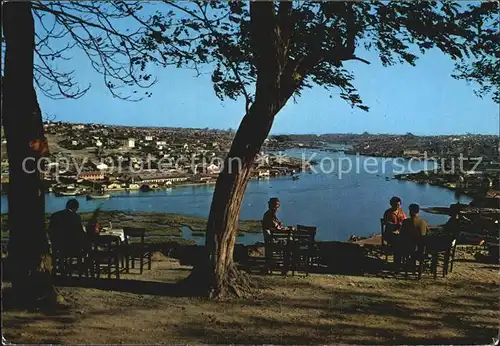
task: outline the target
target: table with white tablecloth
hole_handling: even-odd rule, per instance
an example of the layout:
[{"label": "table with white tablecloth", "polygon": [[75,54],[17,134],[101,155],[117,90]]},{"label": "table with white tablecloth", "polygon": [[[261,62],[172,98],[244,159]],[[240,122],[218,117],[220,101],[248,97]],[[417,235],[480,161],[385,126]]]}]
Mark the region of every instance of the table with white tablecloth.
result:
[{"label": "table with white tablecloth", "polygon": [[103,235],[110,235],[118,237],[123,242],[125,241],[124,230],[122,229],[112,228],[114,229],[106,228],[102,228],[102,230],[96,234],[100,236]]}]

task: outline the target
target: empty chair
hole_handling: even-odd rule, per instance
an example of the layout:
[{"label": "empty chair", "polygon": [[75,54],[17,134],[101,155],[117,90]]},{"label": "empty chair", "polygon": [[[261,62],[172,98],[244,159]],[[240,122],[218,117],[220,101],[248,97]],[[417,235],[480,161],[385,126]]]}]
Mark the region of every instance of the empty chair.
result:
[{"label": "empty chair", "polygon": [[449,271],[451,272],[455,254],[456,244],[456,237],[451,235],[436,235],[426,237],[424,249],[422,256],[422,260],[420,262],[419,275],[420,277],[423,270],[423,266],[426,261],[430,261],[431,265],[431,271],[436,279],[437,277],[437,272],[440,259],[442,262],[442,276],[445,277]]},{"label": "empty chair", "polygon": [[311,263],[316,256],[315,237],[317,229],[316,227],[310,226],[297,225],[296,229],[292,231],[290,248],[292,261],[291,263],[292,269],[292,275],[294,275],[296,270],[303,269],[307,275],[309,275]]},{"label": "empty chair", "polygon": [[276,269],[280,269],[283,275],[288,272],[290,260],[290,249],[289,251],[290,242],[289,242],[291,234],[289,231],[281,230],[264,230],[265,252],[265,265],[266,273],[271,274]]},{"label": "empty chair", "polygon": [[128,274],[130,267],[135,268],[135,262],[139,261],[140,274],[144,273],[143,272],[144,264],[147,264],[149,270],[151,270],[152,254],[151,250],[145,242],[145,228],[124,227],[124,239],[125,237],[124,251],[126,271]]},{"label": "empty chair", "polygon": [[303,231],[312,232],[316,233],[317,231],[317,227],[313,226],[297,225],[296,227],[296,231],[300,231],[299,232]]}]

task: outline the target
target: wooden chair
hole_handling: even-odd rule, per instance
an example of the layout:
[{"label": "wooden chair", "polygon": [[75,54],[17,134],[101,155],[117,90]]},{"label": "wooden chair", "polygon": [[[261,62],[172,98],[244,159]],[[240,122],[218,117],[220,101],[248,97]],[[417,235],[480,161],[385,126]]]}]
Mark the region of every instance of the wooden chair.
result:
[{"label": "wooden chair", "polygon": [[[319,258],[319,250],[318,243],[314,242],[310,256],[310,264],[311,266],[316,265],[318,264]],[[302,231],[307,231],[316,234],[317,231],[317,227],[313,226],[297,225],[295,230]]]},{"label": "wooden chair", "polygon": [[290,263],[290,248],[289,250],[291,233],[289,231],[277,230],[264,230],[265,252],[265,269],[267,274],[272,274],[273,270],[277,269],[281,269],[282,274],[286,275],[288,271]]},{"label": "wooden chair", "polygon": [[89,261],[87,252],[83,251],[79,253],[66,253],[58,249],[52,249],[53,266],[53,270],[52,272],[53,276],[59,276],[70,277],[76,273],[79,278],[83,276],[88,277],[91,273],[91,262]]},{"label": "wooden chair", "polygon": [[455,259],[456,248],[458,241],[457,237],[456,239],[455,237],[452,242],[452,245],[449,251],[445,257],[446,271],[446,276],[448,273],[448,269],[450,273],[452,273]]},{"label": "wooden chair", "polygon": [[309,226],[297,225],[297,228],[291,232],[291,243],[290,247],[291,253],[291,258],[292,276],[294,276],[296,270],[303,268],[307,276],[309,276],[311,263],[316,253],[315,243],[316,227]]},{"label": "wooden chair", "polygon": [[424,246],[415,244],[408,240],[402,238],[398,238],[393,252],[395,260],[396,268],[396,272],[400,272],[402,270],[406,277],[409,272],[416,273],[420,279],[423,268],[423,264],[426,262],[427,256]]},{"label": "wooden chair", "polygon": [[[143,272],[144,264],[147,264],[148,270],[151,270],[152,260],[152,253],[147,245],[144,240],[145,236],[145,228],[124,227],[124,236],[125,240],[124,249],[125,262],[126,272],[129,273],[130,267],[135,268],[135,262],[139,261],[140,274],[144,273]],[[139,241],[132,242],[130,241],[135,239]]]},{"label": "wooden chair", "polygon": [[106,273],[110,279],[113,272],[118,280],[120,277],[120,270],[119,263],[121,255],[121,242],[119,237],[111,235],[100,235],[92,238],[92,253],[91,253],[93,265],[93,272],[98,279],[100,278],[101,270],[104,269]]},{"label": "wooden chair", "polygon": [[50,244],[52,252],[53,266],[52,274],[54,277],[59,276],[69,277],[76,273],[78,274],[78,277],[86,276],[87,278],[91,273],[91,261],[89,257],[89,249],[68,249],[65,245],[64,239],[60,239],[51,232],[49,231]]},{"label": "wooden chair", "polygon": [[454,260],[456,246],[457,240],[455,236],[449,235],[437,235],[435,236],[430,236],[426,237],[422,258],[419,264],[419,277],[421,276],[425,263],[430,261],[431,272],[436,280],[437,277],[438,267],[440,259],[442,262],[442,277],[445,277],[448,273],[452,271],[452,267]]},{"label": "wooden chair", "polygon": [[388,256],[393,253],[391,245],[387,242],[385,228],[385,220],[382,218],[380,218],[381,236],[381,253],[383,257],[385,254],[385,261],[388,262]]}]

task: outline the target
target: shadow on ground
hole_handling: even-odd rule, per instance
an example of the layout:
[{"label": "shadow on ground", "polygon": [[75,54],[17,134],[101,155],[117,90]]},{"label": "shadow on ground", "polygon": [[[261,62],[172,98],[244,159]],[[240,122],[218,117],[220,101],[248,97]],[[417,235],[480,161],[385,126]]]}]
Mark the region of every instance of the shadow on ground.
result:
[{"label": "shadow on ground", "polygon": [[[301,272],[295,277],[276,275],[262,276],[263,259],[258,257],[241,264],[245,269],[253,274],[261,289],[251,298],[215,301],[191,298],[184,286],[175,283],[150,280],[140,276],[135,280],[129,278],[96,280],[77,278],[58,280],[57,284],[74,304],[70,309],[45,314],[8,311],[3,325],[9,341],[19,343],[134,343],[287,344],[490,344],[498,335],[498,266],[465,262],[457,264],[450,278],[434,280],[427,272],[420,281],[411,276],[394,275],[385,261],[367,259],[360,271],[359,263],[338,263],[346,265],[315,268],[308,278]],[[190,268],[165,266],[157,269],[154,279],[163,280],[165,275],[186,272]],[[5,308],[5,298],[9,299],[8,290],[3,290]]]}]

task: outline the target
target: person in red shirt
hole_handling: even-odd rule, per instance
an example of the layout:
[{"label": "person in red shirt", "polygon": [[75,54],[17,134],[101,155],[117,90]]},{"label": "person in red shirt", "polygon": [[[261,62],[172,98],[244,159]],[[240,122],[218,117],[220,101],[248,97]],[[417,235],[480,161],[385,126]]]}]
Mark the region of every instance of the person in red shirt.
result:
[{"label": "person in red shirt", "polygon": [[405,213],[401,207],[401,199],[395,196],[390,199],[390,205],[391,207],[384,212],[383,218],[386,229],[390,228],[392,232],[396,231],[400,229],[403,222],[407,217]]},{"label": "person in red shirt", "polygon": [[397,234],[402,226],[403,222],[407,217],[405,213],[401,207],[401,200],[399,197],[393,196],[390,200],[391,207],[385,211],[383,216],[384,224],[384,233],[383,237],[387,244],[394,246],[398,238]]}]

